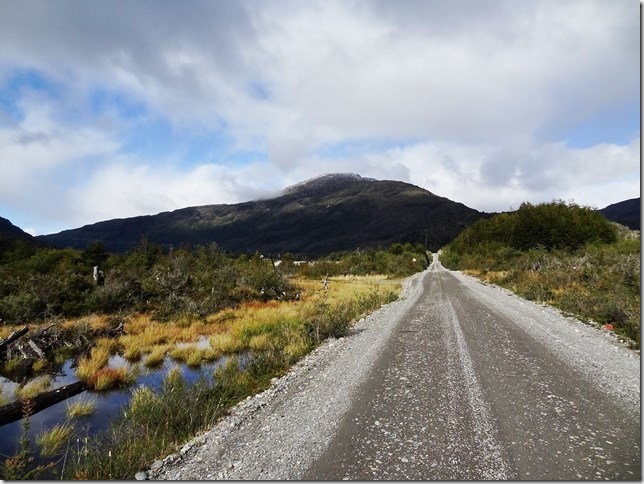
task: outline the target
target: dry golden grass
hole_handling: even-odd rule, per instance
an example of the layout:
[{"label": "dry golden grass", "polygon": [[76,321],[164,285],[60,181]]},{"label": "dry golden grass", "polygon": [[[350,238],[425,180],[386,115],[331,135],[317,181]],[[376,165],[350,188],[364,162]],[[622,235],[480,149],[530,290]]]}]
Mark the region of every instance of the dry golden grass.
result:
[{"label": "dry golden grass", "polygon": [[185,361],[188,366],[193,367],[198,367],[206,360],[205,357],[204,350],[199,349],[189,353],[186,357]]},{"label": "dry golden grass", "polygon": [[107,365],[110,356],[112,352],[112,345],[96,343],[98,344],[91,350],[89,357],[81,358],[78,362],[76,370],[76,376],[83,380],[87,381]]},{"label": "dry golden grass", "polygon": [[138,361],[141,357],[143,353],[142,349],[134,345],[129,345],[124,348],[123,353],[123,357],[130,361]]},{"label": "dry golden grass", "polygon": [[77,318],[71,318],[64,321],[61,325],[61,329],[70,329],[78,325],[85,325],[95,332],[100,333],[110,328],[110,323],[111,319],[109,315],[102,315],[93,314]]},{"label": "dry golden grass", "polygon": [[[184,361],[188,366],[197,367],[204,363],[211,362],[222,356],[219,352],[214,351],[210,348],[202,348],[194,346],[189,346],[178,350],[176,354],[177,358],[174,358],[178,361]],[[172,350],[170,354],[172,355]]]},{"label": "dry golden grass", "polygon": [[509,271],[487,271],[484,275],[480,276],[485,282],[491,283],[495,283],[500,281],[506,278],[509,273]]},{"label": "dry golden grass", "polygon": [[[22,324],[24,325],[4,325],[0,326],[0,339],[5,339],[15,331],[16,331],[25,327],[26,325]],[[32,325],[29,325],[30,328],[32,328]]]},{"label": "dry golden grass", "polygon": [[248,344],[250,349],[256,352],[261,352],[266,350],[270,347],[271,341],[270,337],[266,332],[261,334],[257,335],[251,337]]},{"label": "dry golden grass", "polygon": [[228,322],[235,319],[237,316],[236,312],[234,308],[228,308],[208,316],[205,319],[206,323],[211,324]]},{"label": "dry golden grass", "polygon": [[112,388],[125,386],[131,383],[135,380],[135,376],[127,367],[112,368],[106,367],[99,370],[90,377],[87,381],[88,386],[97,391],[104,391],[112,389]]},{"label": "dry golden grass", "polygon": [[27,398],[31,398],[39,394],[49,390],[51,388],[52,380],[51,376],[47,375],[43,375],[32,380],[23,386],[18,388],[16,391],[16,395],[22,399]]},{"label": "dry golden grass", "polygon": [[[86,326],[94,332],[99,333],[109,329],[112,323],[110,322],[112,318],[108,315],[103,315],[91,314],[91,315],[75,318],[69,318],[60,323],[60,329],[67,330],[79,325]],[[27,325],[30,329],[30,332],[35,332],[50,324],[44,320],[39,322],[31,322],[23,324],[2,325],[0,328],[0,340],[5,338],[15,331],[23,328]]]},{"label": "dry golden grass", "polygon": [[472,276],[477,277],[482,274],[482,272],[481,270],[473,269],[464,269],[462,272],[468,275]]},{"label": "dry golden grass", "polygon": [[230,354],[242,351],[245,347],[241,339],[230,333],[226,332],[227,333],[218,333],[211,336],[209,341],[213,352],[220,354]]},{"label": "dry golden grass", "polygon": [[[299,301],[253,301],[241,304],[238,308],[228,308],[211,315],[202,320],[184,319],[164,323],[152,320],[151,314],[145,313],[129,316],[125,321],[124,334],[115,338],[100,338],[88,357],[82,358],[77,364],[76,375],[94,387],[107,388],[121,384],[129,379],[127,369],[115,369],[106,368],[110,356],[118,352],[131,361],[143,358],[143,364],[151,368],[160,365],[166,356],[193,366],[214,360],[224,355],[251,350],[260,352],[273,347],[281,347],[288,357],[297,358],[309,350],[308,343],[301,338],[301,331],[294,328],[300,328],[304,321],[314,313],[319,302],[324,301],[332,305],[361,293],[368,293],[376,286],[383,290],[400,291],[401,280],[389,279],[385,276],[339,276],[330,278],[329,288],[325,292],[320,281],[308,279],[293,278],[290,283],[299,290],[301,296]],[[109,315],[92,315],[68,320],[60,324],[64,330],[75,325],[83,325],[97,332],[103,331],[111,325]],[[22,326],[5,326],[0,329],[0,335],[6,336]],[[208,338],[210,346],[205,348],[193,345],[202,338]],[[188,345],[176,347],[182,343]]]},{"label": "dry golden grass", "polygon": [[215,357],[214,353],[208,348],[201,348],[195,345],[189,345],[175,348],[169,351],[169,356],[175,360],[180,362],[184,362],[189,366],[196,367],[207,361],[212,361]]},{"label": "dry golden grass", "polygon": [[159,366],[162,364],[168,350],[170,346],[164,345],[159,346],[155,346],[145,358],[143,362],[144,366],[151,368]]},{"label": "dry golden grass", "polygon": [[49,362],[45,359],[38,359],[32,364],[32,368],[35,373],[37,373],[41,372],[47,368],[49,367]]}]

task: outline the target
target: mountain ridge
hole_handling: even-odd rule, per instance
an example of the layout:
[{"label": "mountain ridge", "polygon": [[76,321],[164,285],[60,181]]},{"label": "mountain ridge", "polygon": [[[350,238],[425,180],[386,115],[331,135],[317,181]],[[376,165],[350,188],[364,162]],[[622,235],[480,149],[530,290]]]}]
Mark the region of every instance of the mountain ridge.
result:
[{"label": "mountain ridge", "polygon": [[109,251],[121,252],[131,249],[144,237],[165,246],[192,245],[214,242],[225,250],[238,253],[260,251],[266,253],[280,253],[289,252],[300,255],[315,256],[337,251],[402,242],[422,243],[433,250],[437,250],[473,221],[488,215],[408,183],[391,180],[377,180],[354,174],[334,174],[322,175],[288,187],[277,197],[234,204],[205,205],[178,209],[170,212],[104,221],[57,233],[38,237],[42,241],[53,245],[81,248],[96,240],[101,241]]},{"label": "mountain ridge", "polygon": [[16,238],[29,239],[33,238],[32,235],[26,232],[20,228],[15,225],[9,220],[0,216],[0,237],[5,238]]},{"label": "mountain ridge", "polygon": [[640,230],[641,204],[640,197],[638,197],[611,204],[604,208],[599,210],[604,216],[610,220],[624,225],[633,230]]}]

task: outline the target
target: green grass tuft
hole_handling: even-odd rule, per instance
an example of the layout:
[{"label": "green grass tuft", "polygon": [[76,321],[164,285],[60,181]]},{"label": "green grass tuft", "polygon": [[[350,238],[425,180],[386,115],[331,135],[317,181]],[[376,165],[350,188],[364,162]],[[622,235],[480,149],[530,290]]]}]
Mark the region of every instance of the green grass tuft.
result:
[{"label": "green grass tuft", "polygon": [[23,399],[27,398],[31,398],[50,389],[51,388],[52,380],[51,376],[47,375],[43,375],[32,380],[23,386],[18,388],[16,392],[17,396]]},{"label": "green grass tuft", "polygon": [[96,405],[96,401],[87,397],[81,397],[74,402],[67,405],[66,413],[69,418],[77,418],[87,416],[92,414],[95,410]]},{"label": "green grass tuft", "polygon": [[42,454],[50,456],[57,454],[72,435],[73,427],[68,424],[58,424],[48,430],[42,432],[37,436],[36,441],[40,448]]}]

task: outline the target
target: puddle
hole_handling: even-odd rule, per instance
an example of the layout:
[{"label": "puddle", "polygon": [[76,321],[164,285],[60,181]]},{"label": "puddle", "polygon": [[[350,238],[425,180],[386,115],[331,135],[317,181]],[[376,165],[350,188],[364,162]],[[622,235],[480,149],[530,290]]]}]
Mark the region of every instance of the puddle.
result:
[{"label": "puddle", "polygon": [[202,350],[211,348],[210,341],[209,337],[205,336],[201,336],[196,342],[186,342],[176,343],[176,348],[195,347]]},{"label": "puddle", "polygon": [[[44,430],[68,420],[66,413],[67,406],[80,399],[90,399],[95,401],[95,411],[91,415],[70,420],[80,434],[90,436],[108,428],[113,420],[120,415],[123,407],[128,403],[135,388],[141,385],[145,385],[155,390],[160,388],[165,377],[172,368],[179,367],[187,384],[194,384],[201,376],[210,377],[216,368],[225,364],[229,357],[223,357],[214,362],[197,367],[190,367],[176,362],[170,358],[166,358],[161,366],[152,369],[146,367],[140,362],[129,362],[121,356],[111,356],[108,365],[113,368],[127,366],[137,370],[136,383],[124,389],[118,389],[105,392],[86,391],[39,412],[30,418],[30,437],[32,448],[32,454],[36,463],[49,462],[49,458],[41,458],[35,443],[36,436]],[[15,454],[22,431],[22,420],[0,426],[0,462]],[[78,381],[71,366],[73,361],[69,359],[53,377],[52,389]],[[4,400],[12,399],[18,384],[0,376],[0,385]],[[252,354],[248,353],[238,356],[241,368],[245,368],[252,359]]]}]

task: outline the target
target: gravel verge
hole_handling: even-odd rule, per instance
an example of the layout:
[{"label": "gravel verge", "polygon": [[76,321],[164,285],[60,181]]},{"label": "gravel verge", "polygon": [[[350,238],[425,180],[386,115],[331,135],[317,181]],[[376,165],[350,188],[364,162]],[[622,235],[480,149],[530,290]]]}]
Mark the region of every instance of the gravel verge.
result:
[{"label": "gravel verge", "polygon": [[210,430],[184,445],[180,451],[154,463],[147,471],[137,473],[136,479],[201,480],[221,479],[242,480],[298,479],[327,446],[341,417],[350,407],[352,399],[404,314],[412,307],[422,293],[422,280],[426,271],[405,279],[399,299],[358,320],[347,337],[327,340],[300,361],[283,377],[274,379],[268,389],[239,403]]}]

